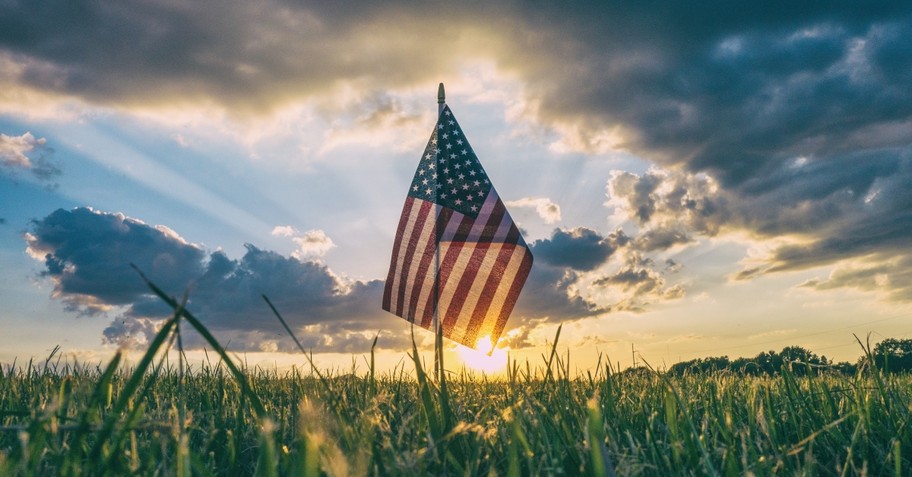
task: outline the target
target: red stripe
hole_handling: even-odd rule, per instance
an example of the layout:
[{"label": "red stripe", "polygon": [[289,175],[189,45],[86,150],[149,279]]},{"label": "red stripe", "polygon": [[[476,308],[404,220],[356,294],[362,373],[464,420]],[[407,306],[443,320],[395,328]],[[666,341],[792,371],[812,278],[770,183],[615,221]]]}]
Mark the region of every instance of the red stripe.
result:
[{"label": "red stripe", "polygon": [[527,248],[522,262],[508,294],[507,298],[494,326],[491,337],[492,343],[496,345],[497,341],[501,335],[509,317],[532,267],[533,257],[530,251]]},{"label": "red stripe", "polygon": [[[498,198],[491,212],[490,218],[482,230],[478,239],[479,242],[493,242],[497,231],[499,228],[507,211],[502,201]],[[509,217],[506,219],[510,220]]]},{"label": "red stripe", "polygon": [[462,221],[456,231],[453,238],[451,240],[454,242],[466,242],[469,234],[474,224],[474,219],[469,218],[469,220]]},{"label": "red stripe", "polygon": [[421,200],[420,207],[417,213],[417,217],[407,246],[403,264],[403,268],[400,273],[400,279],[399,288],[396,292],[397,296],[396,310],[393,313],[399,316],[403,316],[403,304],[406,287],[406,285],[415,279],[410,273],[414,260],[414,256],[424,223],[428,220],[429,212],[433,203]]},{"label": "red stripe", "polygon": [[[495,263],[486,281],[482,290],[481,295],[472,313],[471,319],[468,325],[464,341],[474,343],[477,339],[478,332],[482,324],[488,319],[487,315],[490,306],[497,292],[498,287],[503,280],[515,280],[517,277],[504,277],[504,274],[516,247],[511,245],[503,245],[495,260]],[[499,310],[492,310],[496,312]]]},{"label": "red stripe", "polygon": [[400,245],[414,201],[411,196],[407,196],[400,218],[396,233],[395,240],[393,246],[391,262],[387,278],[385,283],[382,308],[387,311],[391,311],[390,307],[392,288],[392,284],[397,271],[397,261],[399,253]]},{"label": "red stripe", "polygon": [[517,244],[520,239],[521,241],[521,235],[518,229],[515,224],[516,223],[511,223],[510,229],[505,240],[506,244],[507,243]]}]

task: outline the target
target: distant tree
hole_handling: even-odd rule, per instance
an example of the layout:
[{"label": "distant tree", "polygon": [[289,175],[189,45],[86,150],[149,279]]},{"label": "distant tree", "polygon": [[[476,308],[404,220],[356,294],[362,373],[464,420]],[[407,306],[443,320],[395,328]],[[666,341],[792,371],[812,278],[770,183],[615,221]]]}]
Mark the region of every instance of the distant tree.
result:
[{"label": "distant tree", "polygon": [[840,373],[844,375],[851,376],[856,374],[858,369],[858,365],[847,362],[832,363],[829,368],[831,371]]},{"label": "distant tree", "polygon": [[677,376],[682,376],[686,374],[692,374],[709,373],[729,369],[731,362],[727,356],[721,357],[710,357],[677,363],[669,368],[668,373]]},{"label": "distant tree", "polygon": [[797,375],[816,374],[829,364],[824,356],[823,358],[800,346],[790,346],[783,349],[780,353],[783,365],[788,367],[791,372]]},{"label": "distant tree", "polygon": [[884,340],[877,344],[872,352],[875,366],[883,371],[891,373],[907,372],[912,371],[912,339],[902,339],[904,340],[890,338]]}]

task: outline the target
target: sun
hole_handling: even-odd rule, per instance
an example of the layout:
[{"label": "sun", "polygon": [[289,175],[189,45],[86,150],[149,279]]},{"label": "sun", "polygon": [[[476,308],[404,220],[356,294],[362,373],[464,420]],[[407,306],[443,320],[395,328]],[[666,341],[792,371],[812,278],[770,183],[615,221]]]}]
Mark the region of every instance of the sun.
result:
[{"label": "sun", "polygon": [[[492,350],[493,346],[490,336],[485,336],[478,339],[474,349],[461,345],[457,345],[457,354],[465,365],[472,370],[490,373],[500,371],[506,368],[507,362],[507,354],[508,348],[496,348]],[[490,355],[487,353],[491,351]]]}]

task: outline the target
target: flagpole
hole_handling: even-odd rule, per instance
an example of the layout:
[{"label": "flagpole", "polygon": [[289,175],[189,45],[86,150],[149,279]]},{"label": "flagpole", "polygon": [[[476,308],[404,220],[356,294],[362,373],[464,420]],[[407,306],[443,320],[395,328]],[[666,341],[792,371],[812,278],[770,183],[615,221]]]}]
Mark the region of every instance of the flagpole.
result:
[{"label": "flagpole", "polygon": [[[442,334],[441,325],[439,321],[439,312],[438,308],[439,292],[440,247],[440,239],[441,233],[438,215],[440,206],[436,201],[438,184],[435,180],[435,204],[434,208],[435,216],[435,239],[434,276],[433,323],[435,338],[434,365],[435,363],[435,377],[439,383],[441,377],[442,369]],[[445,106],[445,95],[444,84],[441,82],[438,87],[437,97],[438,109],[438,122]],[[435,170],[439,177],[440,164],[439,159],[439,152],[435,156]]]}]

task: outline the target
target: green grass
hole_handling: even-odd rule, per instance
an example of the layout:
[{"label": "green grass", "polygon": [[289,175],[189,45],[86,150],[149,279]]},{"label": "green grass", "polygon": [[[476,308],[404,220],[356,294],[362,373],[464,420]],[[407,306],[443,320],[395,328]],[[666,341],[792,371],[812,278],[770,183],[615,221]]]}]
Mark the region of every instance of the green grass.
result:
[{"label": "green grass", "polygon": [[[451,374],[427,369],[414,347],[407,364],[389,373],[329,374],[310,367],[283,372],[242,368],[182,305],[154,288],[175,310],[143,357],[133,367],[125,367],[119,354],[103,367],[87,367],[53,360],[6,368],[0,375],[0,475],[413,475],[912,475],[911,376],[885,375],[865,367],[853,378],[834,373],[811,377],[795,376],[784,367],[779,377],[742,377],[727,373],[673,377],[653,372],[617,372],[605,364],[581,377],[571,377],[568,364],[555,349],[538,365],[511,362],[506,378],[494,380],[465,373]],[[169,362],[167,350],[177,348],[188,325],[200,333],[213,349],[216,361],[190,366],[181,358]]]}]

